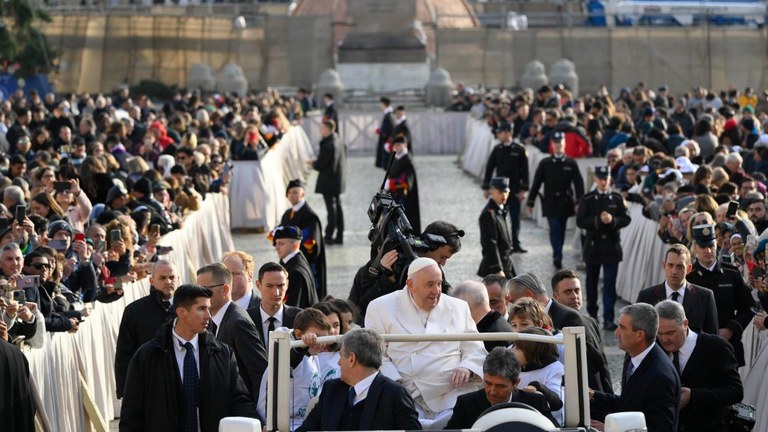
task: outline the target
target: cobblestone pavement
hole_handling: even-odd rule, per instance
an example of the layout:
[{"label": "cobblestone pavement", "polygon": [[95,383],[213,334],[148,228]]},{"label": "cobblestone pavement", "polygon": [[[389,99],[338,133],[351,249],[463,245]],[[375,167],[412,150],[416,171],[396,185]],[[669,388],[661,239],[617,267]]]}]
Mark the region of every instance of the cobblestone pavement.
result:
[{"label": "cobblestone pavement", "polygon": [[[456,156],[414,156],[418,177],[422,227],[435,220],[445,220],[455,224],[465,231],[461,251],[449,260],[445,268],[446,277],[454,286],[466,279],[480,280],[476,275],[481,255],[478,220],[479,214],[486,202],[478,183],[470,176],[463,173],[456,163]],[[380,186],[384,171],[373,166],[373,158],[369,156],[348,157],[347,174],[347,189],[342,199],[346,227],[343,246],[330,246],[326,250],[329,279],[328,292],[335,297],[346,298],[355,273],[369,258],[369,242],[366,237],[370,226],[366,211],[374,194]],[[517,272],[534,272],[547,284],[555,270],[552,263],[547,231],[540,228],[531,220],[523,220],[521,228],[521,242],[529,253],[513,255]],[[235,246],[254,256],[257,268],[266,261],[277,261],[277,257],[265,234],[238,234],[234,236]],[[604,332],[604,340],[614,382],[620,380],[623,354],[617,347],[614,335],[610,332]],[[307,201],[325,224],[326,214],[322,197],[314,192],[317,173],[313,172],[307,182]],[[566,244],[563,263],[565,267],[576,268],[580,257]],[[574,232],[568,231],[567,239],[572,238]],[[584,286],[584,273],[579,272]]]}]

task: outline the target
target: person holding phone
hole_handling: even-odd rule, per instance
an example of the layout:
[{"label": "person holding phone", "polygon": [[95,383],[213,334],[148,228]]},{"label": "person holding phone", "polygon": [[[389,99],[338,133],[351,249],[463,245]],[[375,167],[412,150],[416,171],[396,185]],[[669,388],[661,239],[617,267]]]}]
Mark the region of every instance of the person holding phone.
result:
[{"label": "person holding phone", "polygon": [[98,285],[96,269],[91,261],[91,252],[84,240],[74,240],[74,231],[67,221],[59,220],[51,223],[48,228],[48,238],[47,245],[65,255],[66,260],[64,265],[62,283],[81,298],[83,303],[89,303],[93,301],[97,293]]},{"label": "person holding phone", "polygon": [[[74,230],[80,231],[84,231],[85,225],[92,210],[92,203],[85,193],[80,189],[79,179],[76,178],[54,183],[54,198],[61,208],[66,210],[71,226]],[[69,187],[65,187],[68,182]]]}]

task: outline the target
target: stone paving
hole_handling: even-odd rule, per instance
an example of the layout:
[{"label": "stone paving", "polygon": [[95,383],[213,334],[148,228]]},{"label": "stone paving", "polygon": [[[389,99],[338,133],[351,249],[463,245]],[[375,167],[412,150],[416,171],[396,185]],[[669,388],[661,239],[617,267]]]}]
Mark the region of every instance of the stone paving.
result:
[{"label": "stone paving", "polygon": [[[446,277],[454,286],[466,279],[480,280],[476,273],[481,257],[478,220],[479,214],[486,202],[479,185],[472,177],[463,173],[456,163],[456,156],[417,156],[413,158],[418,175],[422,227],[435,220],[445,220],[455,224],[465,231],[461,251],[449,260],[445,268]],[[347,159],[347,189],[342,198],[346,227],[343,246],[329,246],[326,250],[329,279],[328,292],[335,297],[346,298],[356,271],[368,260],[370,247],[367,237],[370,226],[366,211],[374,194],[380,187],[384,171],[373,167],[372,156],[355,156]],[[533,221],[523,220],[521,228],[521,242],[529,253],[513,255],[517,272],[535,272],[546,285],[555,271],[552,263],[547,231],[538,227]],[[265,234],[238,234],[234,236],[235,246],[254,256],[256,268],[268,261],[277,261],[277,257]],[[621,376],[623,353],[616,346],[615,336],[610,332],[603,332],[613,380],[618,381]],[[326,214],[322,197],[314,192],[316,171],[308,178],[307,201],[325,224]],[[563,263],[565,267],[576,268],[579,261],[578,255],[566,245]],[[583,285],[585,275],[579,270]],[[567,238],[572,238],[573,232],[569,230]]]}]

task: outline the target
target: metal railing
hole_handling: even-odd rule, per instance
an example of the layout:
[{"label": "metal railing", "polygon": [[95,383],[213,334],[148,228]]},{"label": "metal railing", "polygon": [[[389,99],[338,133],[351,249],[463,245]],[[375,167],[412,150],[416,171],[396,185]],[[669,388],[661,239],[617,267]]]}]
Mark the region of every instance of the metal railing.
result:
[{"label": "metal railing", "polygon": [[[584,427],[590,424],[586,352],[586,339],[584,327],[568,327],[562,330],[562,338],[555,336],[547,336],[513,333],[471,333],[449,334],[381,334],[385,342],[404,342],[479,341],[508,341],[512,342],[520,340],[553,344],[563,344],[565,348],[565,369],[564,380],[565,402],[565,427]],[[269,338],[269,366],[267,384],[266,431],[290,431],[290,349],[307,346],[301,341],[292,341],[288,332],[271,332]],[[339,342],[343,336],[330,336],[317,338],[318,344]]]}]

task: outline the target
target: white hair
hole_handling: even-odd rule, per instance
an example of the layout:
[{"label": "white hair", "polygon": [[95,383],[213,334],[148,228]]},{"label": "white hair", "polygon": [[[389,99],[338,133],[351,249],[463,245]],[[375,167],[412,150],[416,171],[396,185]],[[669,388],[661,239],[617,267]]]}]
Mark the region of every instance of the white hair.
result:
[{"label": "white hair", "polygon": [[461,299],[467,302],[471,309],[482,306],[490,306],[488,293],[485,287],[482,283],[475,281],[469,280],[463,282],[453,289],[451,293],[453,297]]},{"label": "white hair", "polygon": [[743,162],[743,158],[740,154],[736,152],[732,152],[727,155],[726,159],[726,163],[738,163],[740,166]]}]

